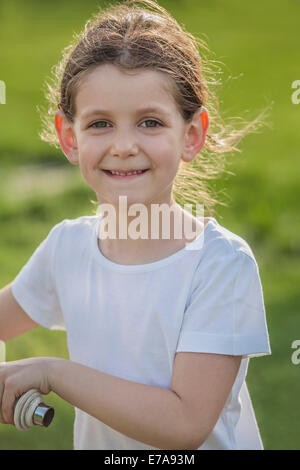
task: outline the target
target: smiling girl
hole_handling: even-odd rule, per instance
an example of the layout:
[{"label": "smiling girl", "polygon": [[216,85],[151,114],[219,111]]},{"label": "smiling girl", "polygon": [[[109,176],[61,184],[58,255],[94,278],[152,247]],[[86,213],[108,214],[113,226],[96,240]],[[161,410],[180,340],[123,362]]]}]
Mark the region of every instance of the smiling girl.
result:
[{"label": "smiling girl", "polygon": [[[34,358],[0,365],[0,382],[1,422],[12,424],[15,399],[33,387],[46,394],[52,391],[76,407],[74,448],[82,449],[262,449],[262,444],[245,382],[249,358],[270,353],[263,296],[257,263],[247,242],[219,224],[214,217],[197,218],[187,214],[176,200],[175,193],[211,208],[213,201],[206,189],[205,180],[221,171],[220,156],[231,150],[247,129],[231,132],[220,124],[212,95],[203,76],[201,59],[195,41],[162,7],[151,1],[130,1],[97,13],[71,48],[67,49],[57,69],[58,88],[49,87],[49,116],[54,120],[56,135],[47,127],[42,137],[50,143],[59,143],[69,162],[80,167],[82,176],[95,193],[99,204],[107,204],[115,210],[116,230],[124,217],[129,223],[135,214],[123,210],[119,203],[122,196],[130,206],[137,204],[144,208],[149,227],[154,226],[152,207],[159,204],[169,216],[170,236],[162,237],[163,221],[155,220],[160,237],[102,237],[103,214],[62,221],[53,228],[12,283],[0,291],[0,339],[7,340],[40,325],[52,329],[66,329],[70,360],[58,358]],[[194,238],[176,237],[175,226],[181,216],[189,217],[195,231]],[[211,152],[211,159],[204,159],[205,152]],[[198,160],[201,171],[191,164]]]}]

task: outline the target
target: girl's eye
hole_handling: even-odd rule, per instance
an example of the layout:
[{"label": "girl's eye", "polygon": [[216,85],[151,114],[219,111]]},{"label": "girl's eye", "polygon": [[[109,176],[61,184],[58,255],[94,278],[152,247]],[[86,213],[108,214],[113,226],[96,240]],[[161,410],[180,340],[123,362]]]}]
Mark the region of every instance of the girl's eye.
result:
[{"label": "girl's eye", "polygon": [[94,128],[106,128],[106,124],[110,124],[108,122],[104,121],[98,121],[94,123],[89,127]]},{"label": "girl's eye", "polygon": [[[142,122],[144,123],[141,124],[149,123],[145,126],[142,127],[151,128],[155,128],[162,125],[157,121],[152,119],[148,119]],[[89,126],[92,128],[105,128],[111,125],[108,122],[104,121],[97,121]]]},{"label": "girl's eye", "polygon": [[155,128],[159,126],[161,126],[161,124],[157,121],[152,119],[148,119],[146,120],[141,124],[147,123],[151,123],[151,125],[148,125],[145,127],[150,128]]}]

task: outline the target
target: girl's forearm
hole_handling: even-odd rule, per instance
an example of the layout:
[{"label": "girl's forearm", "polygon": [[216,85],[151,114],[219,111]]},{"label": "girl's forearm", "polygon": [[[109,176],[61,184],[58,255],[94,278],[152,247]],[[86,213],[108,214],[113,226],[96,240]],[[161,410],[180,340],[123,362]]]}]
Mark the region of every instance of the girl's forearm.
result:
[{"label": "girl's forearm", "polygon": [[161,449],[190,449],[195,448],[191,440],[189,424],[182,400],[176,393],[168,389],[146,385],[122,379],[96,370],[75,362],[63,359],[58,359],[50,362],[49,373],[49,384],[52,391],[71,404],[89,414],[119,432],[131,438]]}]

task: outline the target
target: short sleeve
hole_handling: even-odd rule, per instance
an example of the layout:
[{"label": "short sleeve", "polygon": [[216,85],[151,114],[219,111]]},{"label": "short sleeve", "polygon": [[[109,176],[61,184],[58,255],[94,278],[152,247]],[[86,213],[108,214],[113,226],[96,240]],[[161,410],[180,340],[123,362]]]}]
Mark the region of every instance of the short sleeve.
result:
[{"label": "short sleeve", "polygon": [[65,330],[65,325],[57,293],[53,271],[55,252],[57,242],[61,227],[61,224],[57,224],[49,233],[46,239],[42,241],[31,257],[18,274],[12,283],[12,293],[17,301],[23,309],[31,318],[42,326],[50,329],[61,330]]},{"label": "short sleeve", "polygon": [[255,259],[242,251],[232,249],[219,259],[212,259],[201,265],[195,275],[189,301],[185,311],[176,351],[202,352],[232,355],[240,355],[244,357],[259,356],[271,353],[267,328],[263,293],[257,264]]}]

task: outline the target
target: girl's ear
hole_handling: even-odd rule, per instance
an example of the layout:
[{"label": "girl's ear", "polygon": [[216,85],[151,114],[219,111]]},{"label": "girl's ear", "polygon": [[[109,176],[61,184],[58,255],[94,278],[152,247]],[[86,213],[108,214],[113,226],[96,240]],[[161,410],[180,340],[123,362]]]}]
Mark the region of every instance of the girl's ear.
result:
[{"label": "girl's ear", "polygon": [[64,113],[60,110],[55,113],[55,126],[59,139],[62,150],[65,155],[71,164],[75,165],[79,163],[77,142],[73,132],[73,127],[71,123],[67,119]]},{"label": "girl's ear", "polygon": [[182,154],[182,160],[186,162],[192,161],[195,156],[199,153],[203,146],[205,142],[206,135],[209,124],[208,112],[204,106],[201,106],[201,108],[195,112],[192,121],[188,125],[186,130],[185,141]]}]

